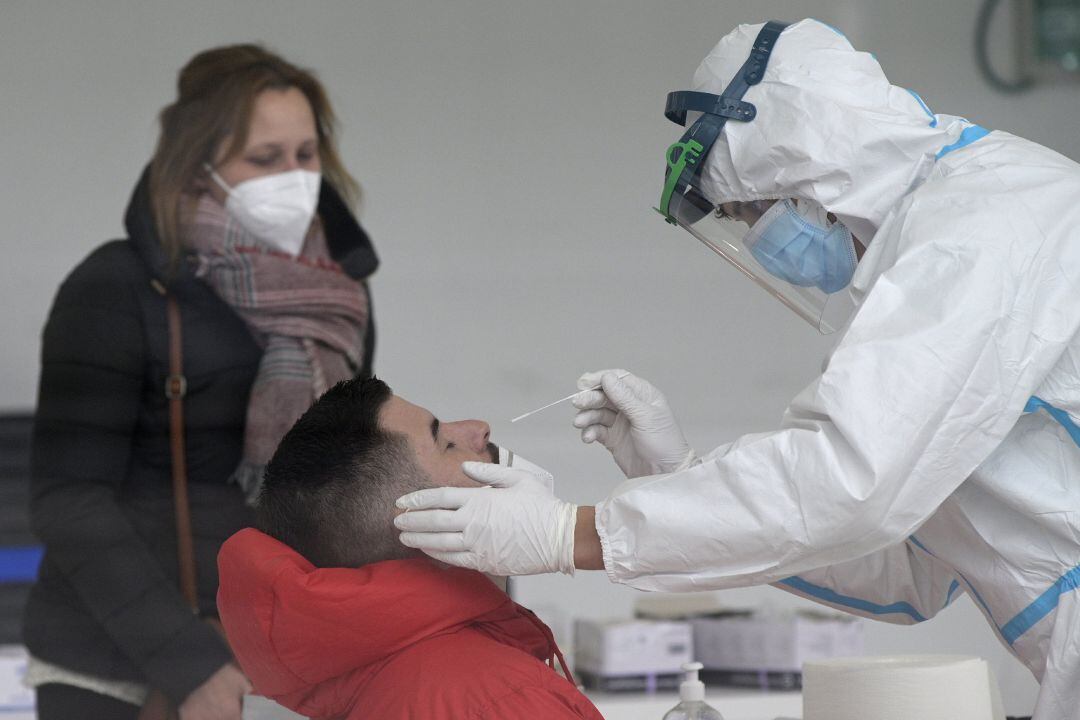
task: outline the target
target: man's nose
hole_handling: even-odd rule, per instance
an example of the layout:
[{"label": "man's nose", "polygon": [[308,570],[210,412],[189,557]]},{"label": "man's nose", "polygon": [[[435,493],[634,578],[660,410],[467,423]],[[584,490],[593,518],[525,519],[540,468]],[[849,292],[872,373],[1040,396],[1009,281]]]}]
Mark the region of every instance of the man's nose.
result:
[{"label": "man's nose", "polygon": [[455,433],[460,437],[457,441],[461,443],[472,451],[479,453],[484,451],[487,446],[490,434],[490,426],[485,422],[478,420],[467,420],[454,423],[455,427]]}]

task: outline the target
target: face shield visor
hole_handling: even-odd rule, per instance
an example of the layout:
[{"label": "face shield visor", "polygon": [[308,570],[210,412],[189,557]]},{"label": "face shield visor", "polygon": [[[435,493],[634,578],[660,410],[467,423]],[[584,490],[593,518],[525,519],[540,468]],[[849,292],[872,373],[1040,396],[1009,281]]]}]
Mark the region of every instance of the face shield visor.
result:
[{"label": "face shield visor", "polygon": [[672,198],[668,208],[673,221],[825,335],[843,327],[855,307],[847,289],[857,261],[852,235],[842,224],[827,221],[825,210],[811,203],[786,200],[768,200],[724,203],[715,206],[690,185],[684,194]]},{"label": "face shield visor", "polygon": [[760,81],[772,49],[785,25],[769,21],[760,31],[749,57],[721,96],[689,91],[669,93],[665,115],[675,123],[685,125],[687,112],[701,113],[679,141],[668,148],[666,182],[658,210],[669,223],[680,226],[824,334],[833,332],[846,322],[854,306],[846,289],[856,259],[850,234],[841,224],[829,221],[823,207],[783,199],[714,204],[701,189],[700,169],[727,121],[750,122],[756,117],[757,107],[741,99],[749,88]]}]

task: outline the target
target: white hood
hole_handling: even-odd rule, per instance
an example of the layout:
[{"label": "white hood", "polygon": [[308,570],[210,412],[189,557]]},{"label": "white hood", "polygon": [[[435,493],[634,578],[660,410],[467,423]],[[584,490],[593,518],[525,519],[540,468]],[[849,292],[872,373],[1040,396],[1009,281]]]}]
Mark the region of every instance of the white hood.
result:
[{"label": "white hood", "polygon": [[[775,45],[762,81],[750,88],[743,99],[757,106],[757,117],[749,122],[727,121],[702,170],[702,190],[712,202],[791,198],[814,200],[832,212],[866,243],[873,237],[889,210],[931,169],[936,152],[957,139],[966,124],[961,118],[933,114],[910,91],[891,85],[873,55],[856,51],[842,34],[825,24],[808,18],[786,28]],[[692,89],[720,95],[747,58],[762,24],[741,25],[721,40],[695,72]]]}]

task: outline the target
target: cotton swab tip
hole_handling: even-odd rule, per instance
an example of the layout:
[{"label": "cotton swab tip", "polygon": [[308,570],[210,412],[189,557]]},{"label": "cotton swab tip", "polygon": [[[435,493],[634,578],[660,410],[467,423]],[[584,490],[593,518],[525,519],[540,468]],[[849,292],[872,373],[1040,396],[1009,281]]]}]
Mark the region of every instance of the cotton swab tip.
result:
[{"label": "cotton swab tip", "polygon": [[[600,384],[579,390],[565,397],[516,417],[510,420],[511,423],[515,423],[536,413],[572,399],[582,392],[599,389],[603,386]],[[616,376],[620,379],[624,378],[631,373],[625,372]]]}]

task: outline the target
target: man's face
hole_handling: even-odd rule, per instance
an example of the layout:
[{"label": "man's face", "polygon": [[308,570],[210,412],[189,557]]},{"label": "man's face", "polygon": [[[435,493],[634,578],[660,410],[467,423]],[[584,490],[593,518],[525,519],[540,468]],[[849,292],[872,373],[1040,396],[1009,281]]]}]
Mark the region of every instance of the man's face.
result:
[{"label": "man's face", "polygon": [[380,407],[379,424],[382,429],[403,434],[415,453],[418,464],[430,477],[435,486],[477,487],[481,485],[464,474],[460,465],[465,461],[498,462],[498,448],[489,442],[490,428],[487,423],[477,420],[465,420],[443,423],[427,410],[394,395]]}]

